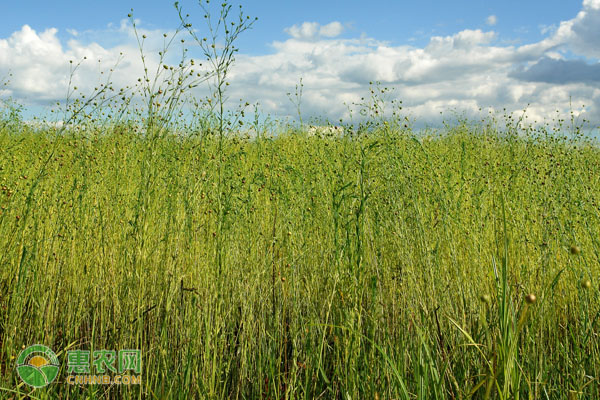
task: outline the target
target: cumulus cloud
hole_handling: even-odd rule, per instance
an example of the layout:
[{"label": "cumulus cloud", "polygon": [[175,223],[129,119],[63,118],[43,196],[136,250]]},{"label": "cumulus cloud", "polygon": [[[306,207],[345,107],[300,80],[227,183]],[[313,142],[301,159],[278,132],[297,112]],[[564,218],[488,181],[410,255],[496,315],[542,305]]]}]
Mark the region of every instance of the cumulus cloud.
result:
[{"label": "cumulus cloud", "polygon": [[[101,83],[105,83],[110,75],[110,81],[117,87],[123,87],[134,84],[143,73],[143,68],[137,43],[133,29],[123,20],[118,27],[110,27],[102,33],[111,36],[118,44],[111,47],[105,47],[93,41],[82,42],[79,38],[83,36],[101,36],[99,32],[69,32],[71,36],[64,44],[57,36],[58,30],[53,28],[38,33],[27,24],[7,38],[0,40],[0,77],[11,75],[9,89],[6,94],[29,104],[47,104],[66,99],[69,82],[83,93],[90,93]],[[144,44],[146,51],[146,65],[150,71],[156,70],[159,60],[157,53],[162,47],[163,32],[151,31],[139,28],[137,33],[148,37]]]},{"label": "cumulus cloud", "polygon": [[584,0],[583,3],[584,7],[591,9],[600,9],[600,0]]},{"label": "cumulus cloud", "polygon": [[[339,36],[344,32],[344,25],[338,21],[323,25],[315,22],[306,22],[286,28],[287,40],[273,42],[271,54],[256,56],[240,54],[230,76],[229,98],[261,103],[264,111],[277,116],[295,115],[295,107],[286,96],[302,78],[304,86],[302,108],[305,117],[320,116],[335,120],[349,117],[352,105],[369,96],[369,81],[379,81],[385,86],[395,88],[387,95],[389,100],[402,100],[407,113],[430,124],[439,121],[441,111],[455,110],[476,117],[482,108],[519,112],[526,108],[530,119],[540,121],[554,116],[556,110],[567,111],[573,106],[576,113],[583,113],[582,104],[586,105],[586,118],[600,124],[600,42],[600,0],[583,0],[581,11],[571,19],[557,22],[557,27],[548,30],[543,40],[519,46],[505,44],[493,30],[462,30],[451,35],[433,37],[422,47],[407,45],[397,46],[365,36],[349,38]],[[98,81],[97,59],[102,59],[102,65],[110,65],[117,60],[119,51],[125,55],[114,75],[124,85],[142,72],[137,47],[131,29],[124,23],[110,31],[120,40],[113,40],[114,46],[103,46],[86,39],[95,35],[80,32],[64,44],[57,39],[56,30],[37,32],[27,26],[5,39],[0,39],[0,76],[9,69],[13,72],[12,94],[19,98],[63,99],[69,75],[68,60],[85,56],[94,62],[84,63],[78,77],[81,84]],[[149,47],[159,47],[163,32],[147,32]],[[155,52],[149,52],[147,62],[157,64]],[[487,22],[491,26],[493,21],[490,15]],[[573,59],[572,53],[582,58]],[[161,39],[151,43],[155,36]]]},{"label": "cumulus cloud", "polygon": [[344,30],[344,26],[339,22],[335,21],[325,25],[321,25],[316,22],[305,22],[300,25],[294,25],[291,27],[285,29],[285,32],[295,39],[312,40],[319,38],[331,38],[339,36]]},{"label": "cumulus cloud", "polygon": [[486,24],[490,26],[493,26],[497,24],[497,17],[494,15],[489,15],[486,20]]},{"label": "cumulus cloud", "polygon": [[597,64],[565,59],[566,50],[593,58],[600,45],[591,39],[582,46],[581,37],[592,38],[588,30],[600,25],[600,17],[595,14],[595,2],[586,0],[580,13],[573,19],[561,22],[560,27],[548,33],[546,38],[538,42],[520,46],[498,44],[496,32],[479,30],[463,30],[452,35],[432,37],[426,47],[390,46],[386,43],[368,38],[349,39],[315,40],[317,28],[305,26],[306,34],[291,34],[292,38],[274,44],[275,53],[268,56],[240,59],[236,69],[235,79],[243,89],[258,81],[260,85],[260,95],[252,99],[271,98],[271,112],[293,114],[292,104],[277,93],[292,91],[301,76],[305,85],[304,111],[310,115],[325,115],[333,119],[342,116],[348,117],[348,104],[355,103],[368,92],[369,81],[380,81],[383,85],[395,88],[392,97],[402,101],[410,114],[418,118],[434,121],[440,118],[440,113],[452,109],[463,111],[472,116],[487,108],[520,112],[526,108],[530,119],[540,121],[554,116],[557,110],[567,112],[572,106],[576,113],[583,112],[582,105],[587,105],[586,117],[600,123],[600,84]]},{"label": "cumulus cloud", "polygon": [[598,39],[600,36],[600,0],[584,0],[582,9],[573,19],[561,22],[559,26],[551,39],[560,44],[567,45],[570,50],[577,54],[589,57],[600,58],[600,47]]}]

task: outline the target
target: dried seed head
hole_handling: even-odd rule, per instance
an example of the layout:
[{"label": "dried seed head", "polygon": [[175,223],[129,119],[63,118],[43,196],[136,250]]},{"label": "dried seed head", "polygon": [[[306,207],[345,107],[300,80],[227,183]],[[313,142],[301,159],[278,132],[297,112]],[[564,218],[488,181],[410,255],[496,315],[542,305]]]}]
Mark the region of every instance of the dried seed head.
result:
[{"label": "dried seed head", "polygon": [[525,302],[528,304],[533,304],[535,303],[537,299],[535,295],[532,292],[525,297]]},{"label": "dried seed head", "polygon": [[581,281],[581,287],[586,290],[591,288],[592,284],[590,280],[586,279],[585,279]]}]

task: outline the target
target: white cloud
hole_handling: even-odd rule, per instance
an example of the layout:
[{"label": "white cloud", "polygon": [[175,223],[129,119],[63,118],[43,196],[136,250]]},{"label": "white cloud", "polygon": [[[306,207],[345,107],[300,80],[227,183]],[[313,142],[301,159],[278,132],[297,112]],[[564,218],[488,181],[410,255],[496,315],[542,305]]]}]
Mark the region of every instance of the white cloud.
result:
[{"label": "white cloud", "polygon": [[494,15],[489,15],[486,20],[486,24],[490,26],[493,26],[497,24],[497,17]]},{"label": "white cloud", "polygon": [[584,0],[583,3],[584,8],[593,9],[600,9],[600,0]]},{"label": "white cloud", "polygon": [[[518,112],[527,108],[531,121],[552,118],[557,110],[568,111],[572,104],[577,113],[582,104],[586,105],[586,118],[600,124],[600,42],[600,0],[584,0],[581,11],[572,19],[560,22],[541,41],[520,46],[502,44],[496,32],[481,30],[463,30],[452,35],[432,37],[426,46],[393,46],[369,37],[341,38],[345,26],[338,22],[322,25],[315,22],[305,22],[286,29],[289,39],[272,43],[273,54],[259,56],[237,55],[237,62],[230,76],[230,98],[262,103],[264,111],[280,116],[295,115],[294,106],[286,96],[303,77],[304,86],[302,109],[305,117],[318,116],[336,120],[341,117],[348,118],[348,106],[369,95],[369,81],[381,81],[382,85],[395,88],[388,98],[402,100],[408,113],[429,123],[439,120],[441,112],[453,109],[475,116],[480,108]],[[37,32],[27,26],[5,39],[0,39],[0,77],[10,69],[13,73],[10,93],[17,98],[49,101],[64,99],[69,73],[69,59],[89,58],[77,73],[77,83],[83,87],[92,88],[99,80],[97,59],[101,59],[105,70],[117,61],[119,52],[123,52],[124,58],[115,74],[116,86],[128,84],[142,73],[137,45],[130,27],[123,21],[120,26],[107,28],[111,35],[88,32],[80,32],[65,43],[58,40],[56,30]],[[162,42],[162,31],[142,31],[147,34],[148,62],[153,67],[158,62],[156,53]],[[91,39],[110,35],[115,46],[101,46]],[[566,51],[585,57],[587,61],[568,59]]]},{"label": "white cloud", "polygon": [[554,32],[556,29],[556,25],[551,24],[549,25],[545,25],[541,24],[543,25],[539,25],[539,30],[542,35],[545,35]]},{"label": "white cloud", "polygon": [[299,39],[310,39],[316,37],[319,31],[319,24],[315,22],[304,22],[301,26],[295,25],[291,27],[285,29],[288,34],[294,38]]},{"label": "white cloud", "polygon": [[584,0],[582,9],[575,18],[566,21],[562,21],[550,40],[562,45],[568,46],[568,49],[577,54],[582,55],[587,57],[600,58],[600,47],[598,38],[600,38],[600,0]]},{"label": "white cloud", "polygon": [[339,22],[335,21],[321,27],[319,31],[320,35],[322,36],[331,38],[332,37],[336,37],[342,34],[344,30],[344,29],[343,25]]},{"label": "white cloud", "polygon": [[[135,84],[137,78],[142,76],[143,69],[135,36],[132,28],[123,21],[119,27],[109,29],[103,33],[108,33],[118,39],[119,44],[112,47],[104,47],[95,42],[85,43],[78,39],[82,36],[99,36],[99,32],[71,33],[71,38],[64,43],[57,38],[57,29],[48,29],[42,32],[38,32],[26,25],[6,39],[0,39],[0,77],[12,74],[8,94],[29,104],[47,104],[66,99],[69,82],[72,79],[71,86],[77,86],[81,93],[91,93],[95,87],[106,81],[111,69],[115,68],[111,81],[117,88]],[[157,54],[162,47],[163,37],[161,32],[138,29],[139,35],[147,35],[144,46],[146,50],[146,65],[151,72],[156,70],[159,58]]]},{"label": "white cloud", "polygon": [[321,25],[316,22],[305,22],[300,25],[294,25],[291,27],[285,29],[285,32],[295,39],[308,40],[316,39],[322,37],[329,38],[338,37],[344,30],[344,26],[339,22],[335,21],[325,25]]},{"label": "white cloud", "polygon": [[[574,43],[576,32],[586,32],[589,39],[592,35],[582,28],[600,26],[600,17],[591,12],[591,7],[588,3],[574,19],[563,22],[542,41],[521,46],[495,44],[497,35],[494,31],[465,30],[443,37],[432,37],[426,47],[394,46],[369,38],[351,39],[315,40],[315,26],[305,35],[295,34],[288,41],[274,43],[275,54],[238,60],[235,80],[241,88],[247,88],[258,80],[261,85],[260,96],[251,98],[258,101],[261,96],[279,100],[277,108],[269,111],[293,115],[293,106],[278,93],[291,91],[301,76],[305,85],[304,111],[309,115],[325,115],[333,119],[347,114],[347,108],[335,102],[356,102],[356,95],[368,95],[368,81],[379,81],[396,89],[392,96],[402,101],[412,115],[427,119],[439,119],[439,112],[453,108],[462,110],[473,115],[489,107],[517,112],[527,108],[531,121],[554,117],[557,110],[566,112],[572,107],[577,111],[584,103],[588,111],[587,116],[600,123],[600,83],[598,77],[599,65],[564,61],[563,51],[578,49],[589,58],[600,49],[600,44],[588,39],[587,46]],[[553,74],[553,67],[558,67],[559,74]],[[244,95],[243,89],[236,93]]]}]

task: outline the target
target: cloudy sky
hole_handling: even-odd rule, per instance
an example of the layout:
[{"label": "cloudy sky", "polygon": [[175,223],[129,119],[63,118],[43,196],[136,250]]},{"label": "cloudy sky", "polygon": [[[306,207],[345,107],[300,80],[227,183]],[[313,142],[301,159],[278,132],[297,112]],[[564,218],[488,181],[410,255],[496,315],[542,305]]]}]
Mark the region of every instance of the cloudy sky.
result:
[{"label": "cloudy sky", "polygon": [[[394,89],[390,97],[402,100],[407,113],[418,120],[433,124],[441,118],[439,113],[458,112],[474,117],[489,109],[516,111],[526,108],[530,120],[552,119],[558,111],[565,114],[570,110],[600,126],[600,0],[564,1],[553,0],[505,1],[499,2],[476,0],[404,2],[389,0],[367,3],[353,0],[253,1],[242,2],[246,13],[259,19],[252,30],[245,33],[238,43],[240,50],[231,78],[230,98],[260,103],[263,112],[280,117],[294,115],[295,109],[285,93],[292,92],[301,77],[304,84],[302,111],[305,117],[320,116],[335,120],[348,117],[348,105],[367,95],[370,80]],[[12,73],[9,89],[0,90],[0,96],[10,96],[38,111],[58,100],[64,100],[69,76],[69,60],[77,61],[86,57],[75,78],[83,92],[92,90],[99,81],[99,72],[110,68],[123,53],[114,78],[116,85],[127,85],[142,74],[139,52],[127,15],[133,7],[140,33],[147,34],[148,63],[156,62],[164,33],[172,33],[178,23],[177,15],[170,1],[152,2],[138,0],[72,1],[21,0],[3,8],[0,27],[0,80]],[[202,30],[203,14],[194,1],[180,1],[197,29]],[[190,53],[200,55],[192,46]]]}]

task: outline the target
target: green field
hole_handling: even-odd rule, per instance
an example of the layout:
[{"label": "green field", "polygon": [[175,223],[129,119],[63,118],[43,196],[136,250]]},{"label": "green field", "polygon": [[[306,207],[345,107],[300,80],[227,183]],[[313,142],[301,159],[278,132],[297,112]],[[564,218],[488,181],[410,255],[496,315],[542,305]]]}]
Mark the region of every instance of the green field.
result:
[{"label": "green field", "polygon": [[[200,1],[206,26],[197,31],[176,2],[182,25],[162,37],[164,48],[151,58],[132,12],[128,15],[139,46],[143,73],[132,86],[113,88],[112,69],[100,72],[101,81],[91,93],[75,86],[82,59],[71,63],[67,99],[48,112],[52,117],[26,120],[18,103],[0,98],[0,399],[17,399],[485,399],[600,399],[600,145],[583,135],[590,123],[575,118],[548,123],[492,113],[473,123],[461,117],[439,129],[418,129],[389,89],[370,83],[370,98],[348,106],[351,121],[319,131],[302,121],[302,80],[288,96],[298,114],[296,123],[286,123],[261,115],[257,104],[253,120],[247,103],[228,101],[229,76],[238,50],[233,43],[256,22],[226,1],[219,5]],[[165,55],[186,34],[205,65],[201,67],[183,48],[179,62]],[[87,384],[73,379],[104,375],[110,382]]]},{"label": "green field", "polygon": [[[141,135],[124,126],[82,131],[39,129],[7,119],[0,130],[0,398],[154,398],[339,399],[600,398],[599,284],[600,260],[600,149],[592,143],[579,138],[559,139],[543,130],[505,131],[486,124],[457,124],[430,136],[396,125],[382,125],[365,134],[338,138],[310,137],[296,128],[272,137]],[[143,370],[141,385],[68,385],[67,350],[141,349]],[[36,343],[44,344],[55,351],[62,365],[56,382],[36,391],[19,380],[14,363],[22,348]],[[528,294],[535,294],[537,302],[525,302]]]}]

